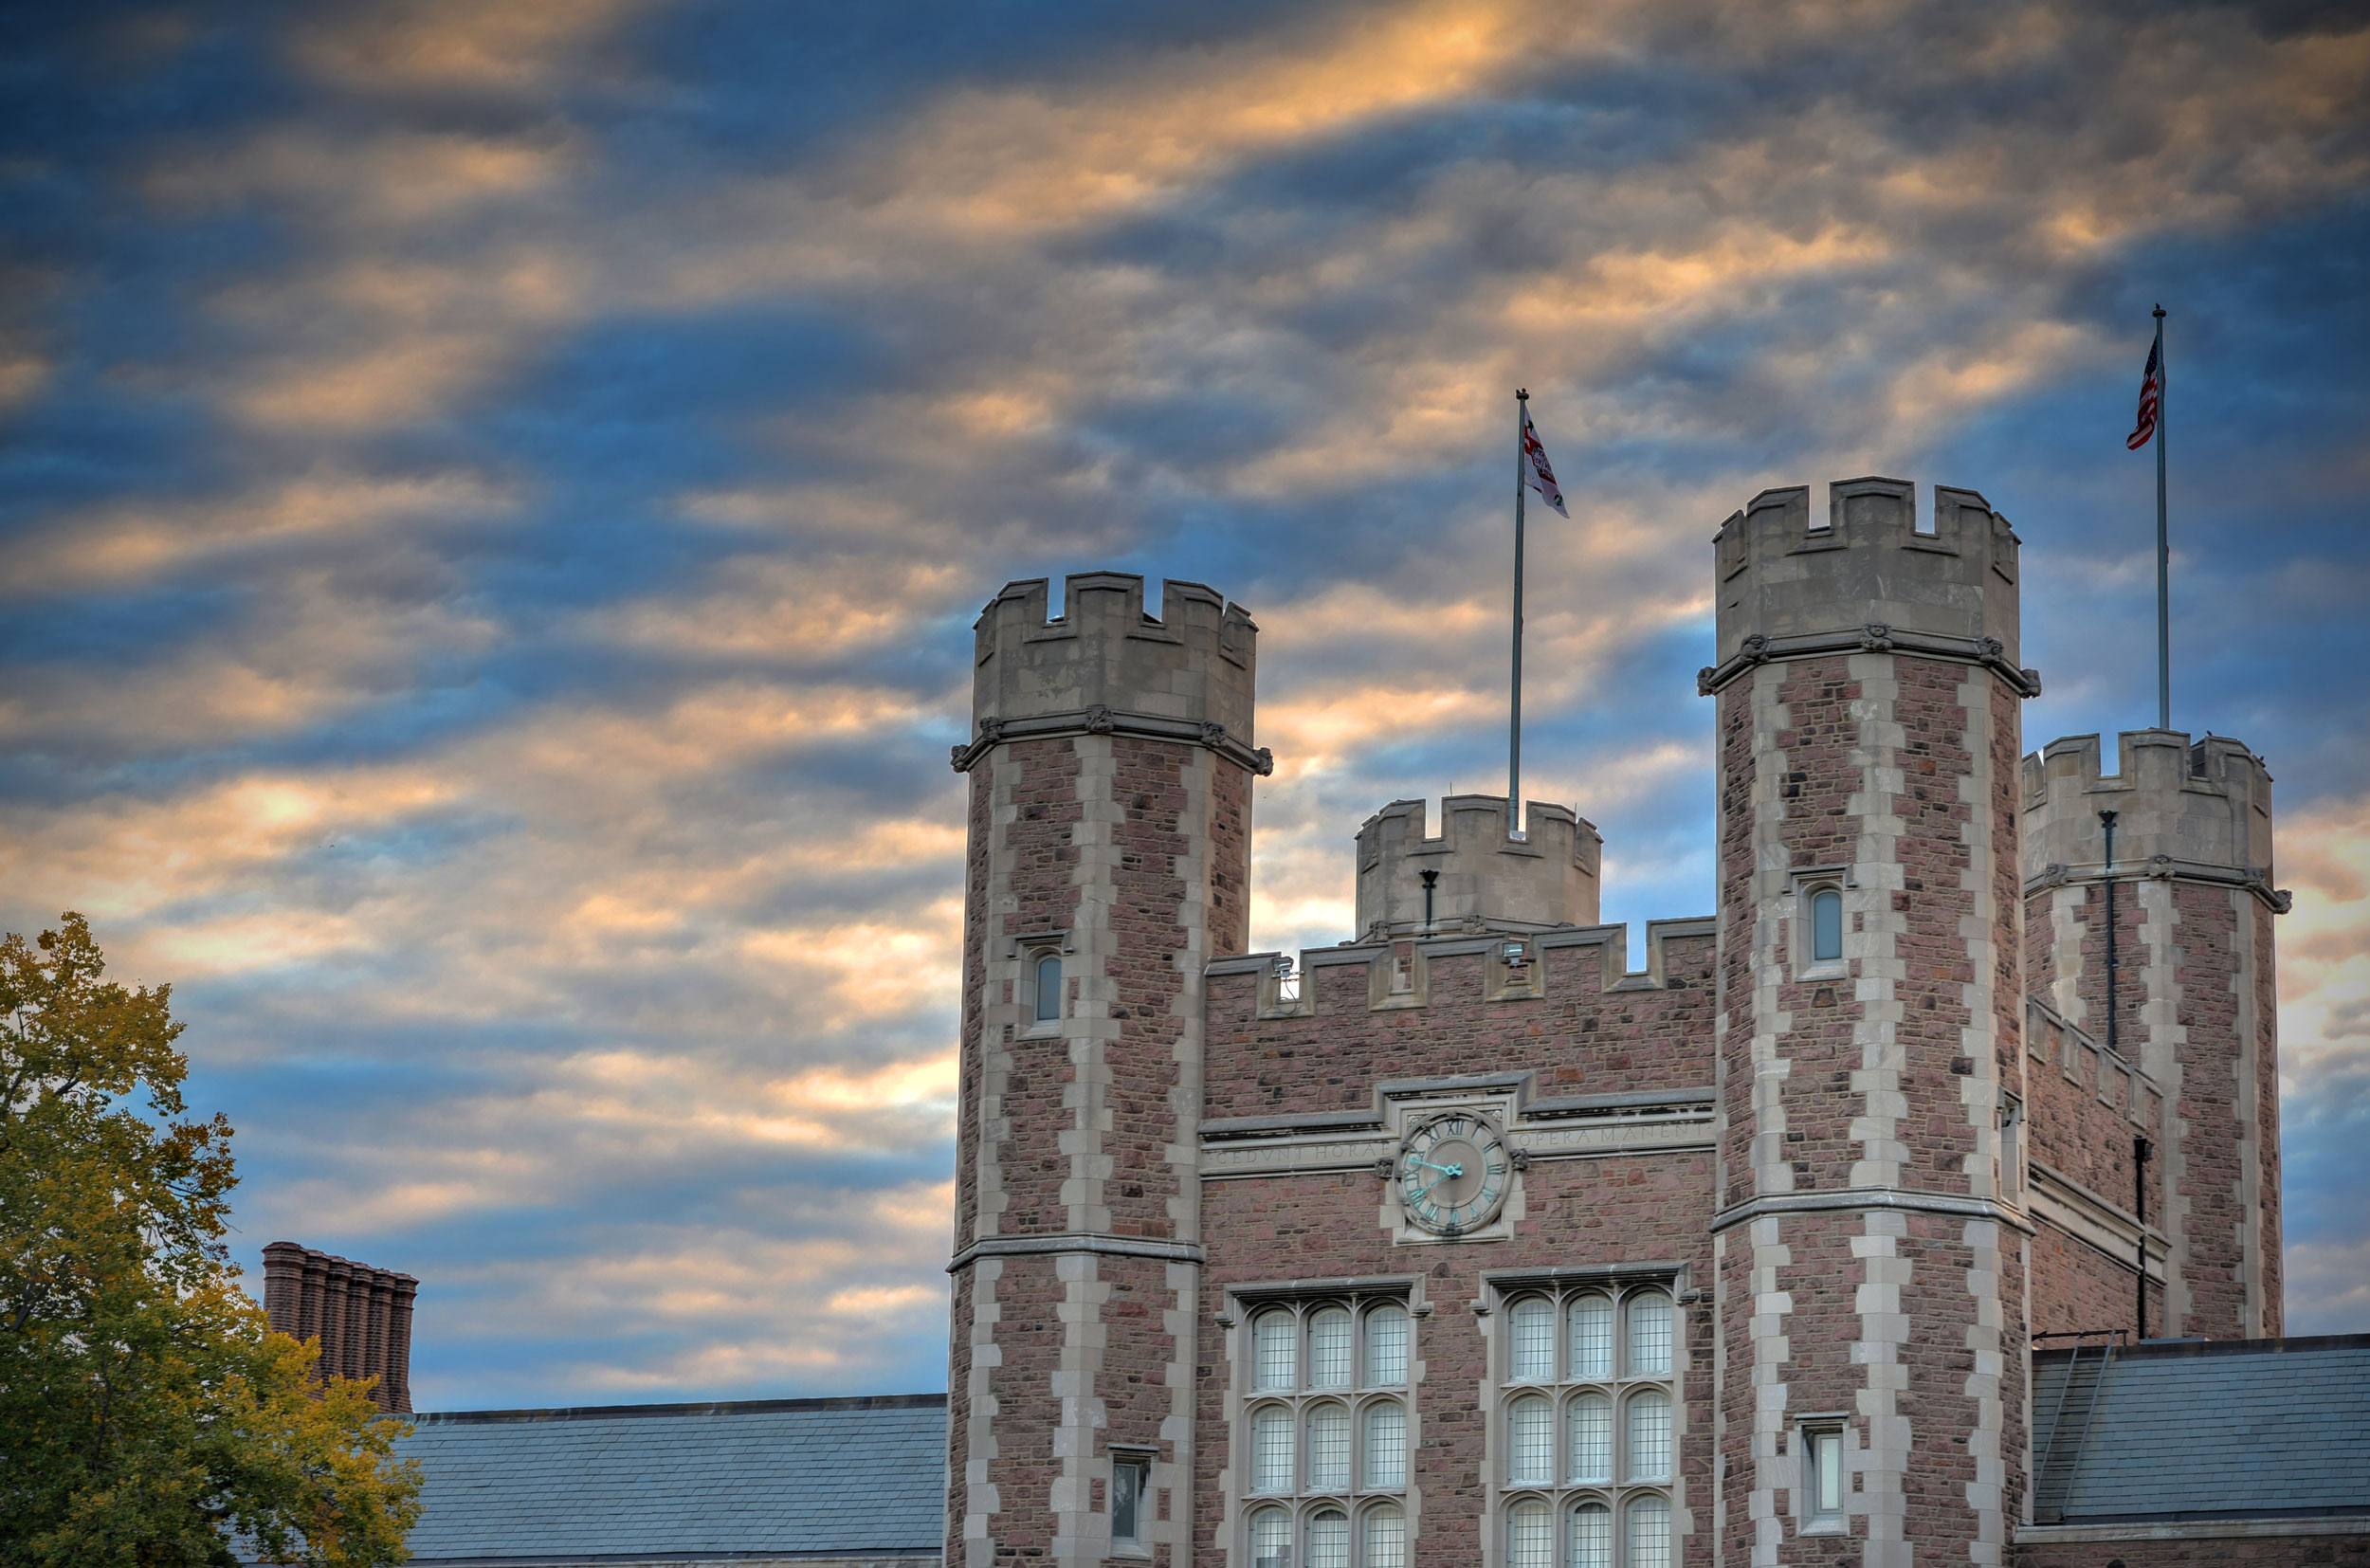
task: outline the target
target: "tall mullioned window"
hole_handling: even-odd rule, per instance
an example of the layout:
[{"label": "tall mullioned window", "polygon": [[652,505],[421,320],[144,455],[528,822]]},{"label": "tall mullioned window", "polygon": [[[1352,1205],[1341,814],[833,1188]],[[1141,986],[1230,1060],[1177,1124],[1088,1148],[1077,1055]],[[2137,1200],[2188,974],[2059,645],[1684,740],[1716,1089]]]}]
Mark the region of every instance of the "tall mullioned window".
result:
[{"label": "tall mullioned window", "polygon": [[1348,1295],[1261,1304],[1249,1308],[1245,1394],[1236,1448],[1247,1543],[1252,1568],[1410,1568],[1404,1499],[1409,1473],[1409,1393],[1413,1321],[1399,1298]]},{"label": "tall mullioned window", "polygon": [[1677,1315],[1668,1288],[1656,1284],[1620,1287],[1561,1285],[1510,1290],[1499,1319],[1503,1337],[1498,1486],[1506,1568],[1671,1568],[1677,1559],[1671,1522],[1677,1462]]}]

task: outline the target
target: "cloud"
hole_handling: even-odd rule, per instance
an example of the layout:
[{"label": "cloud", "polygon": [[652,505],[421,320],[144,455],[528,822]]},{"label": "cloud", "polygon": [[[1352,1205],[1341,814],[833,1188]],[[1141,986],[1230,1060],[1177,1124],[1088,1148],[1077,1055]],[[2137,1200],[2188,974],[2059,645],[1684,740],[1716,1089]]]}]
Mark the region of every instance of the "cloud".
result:
[{"label": "cloud", "polygon": [[20,543],[0,570],[0,595],[46,596],[152,579],[202,565],[210,557],[252,552],[255,545],[284,549],[292,540],[415,524],[434,525],[458,516],[499,517],[518,506],[515,492],[482,474],[464,472],[375,476],[319,467],[275,483],[264,492],[208,502],[165,501],[119,502],[61,517]]},{"label": "cloud", "polygon": [[564,82],[561,72],[583,65],[586,56],[601,39],[640,8],[621,0],[416,0],[353,13],[320,13],[291,38],[291,51],[300,64],[340,87],[367,90],[477,89],[515,93],[548,89]]},{"label": "cloud", "polygon": [[1576,504],[1529,529],[1525,775],[1605,829],[1607,918],[1702,914],[1710,904],[1706,554],[1718,520],[1761,486],[1875,471],[1982,487],[2023,532],[2032,738],[2111,727],[2152,702],[2152,466],[2122,451],[2151,302],[2173,306],[2179,716],[2249,739],[2281,775],[2290,1229],[2296,1322],[2359,1326],[2358,1111],[2363,817],[2360,500],[2363,289],[2370,29],[2215,7],[1634,4],[974,8],[797,15],[760,6],[418,4],[29,36],[0,130],[7,274],[1,276],[0,914],[13,930],[85,907],[125,974],[177,981],[201,1089],[241,1126],[243,1241],[287,1235],[423,1275],[420,1386],[443,1405],[919,1388],[941,1377],[962,794],[943,757],[964,729],[971,613],[1002,579],[1107,565],[1213,582],[1264,627],[1253,941],[1290,948],[1347,935],[1356,824],[1388,799],[1494,787],[1504,775],[1509,394],[1523,385]]}]

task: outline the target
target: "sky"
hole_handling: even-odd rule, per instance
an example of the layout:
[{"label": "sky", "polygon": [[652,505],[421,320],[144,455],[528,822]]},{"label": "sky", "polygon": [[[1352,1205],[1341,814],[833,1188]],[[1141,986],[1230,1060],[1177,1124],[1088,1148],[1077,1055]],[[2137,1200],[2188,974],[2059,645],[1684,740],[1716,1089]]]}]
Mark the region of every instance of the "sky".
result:
[{"label": "sky", "polygon": [[1503,788],[1513,398],[1524,385],[1573,518],[1531,515],[1524,780],[1604,830],[1608,920],[1710,912],[1710,534],[1759,488],[1877,473],[1980,489],[2023,537],[2027,743],[2153,722],[2153,460],[2124,450],[2156,302],[2168,316],[2175,724],[2243,738],[2277,777],[2289,1331],[2370,1330],[2370,31],[2358,6],[1709,0],[793,4],[689,0],[156,7],[78,0],[0,15],[0,927],[27,932],[81,909],[124,978],[173,984],[195,1103],[238,1127],[237,1259],[283,1237],[421,1277],[412,1383],[422,1410],[942,1389],[963,819],[970,622],[1004,580],[1104,567],[1212,583],[1261,624],[1253,946],[1296,949],[1350,935],[1353,832],[1389,799]]}]

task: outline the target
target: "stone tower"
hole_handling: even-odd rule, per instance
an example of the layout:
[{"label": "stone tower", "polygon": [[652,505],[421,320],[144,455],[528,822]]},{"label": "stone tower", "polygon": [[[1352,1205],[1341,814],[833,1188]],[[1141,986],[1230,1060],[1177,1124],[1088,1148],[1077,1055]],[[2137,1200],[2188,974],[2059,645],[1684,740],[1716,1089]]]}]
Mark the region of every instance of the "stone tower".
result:
[{"label": "stone tower", "polygon": [[2103,775],[2099,736],[2060,738],[2025,761],[2023,778],[2028,980],[2033,994],[2142,1070],[2166,1091],[2165,1120],[2144,1169],[2148,1212],[2136,1217],[2160,1230],[2167,1244],[2162,1294],[2144,1328],[2149,1337],[2266,1338],[2283,1333],[2276,1019],[2273,920],[2290,902],[2272,883],[2271,780],[2261,760],[2238,740],[2145,729],[2121,735],[2117,772]]},{"label": "stone tower", "polygon": [[1533,931],[1597,923],[1602,840],[1595,826],[1559,803],[1529,801],[1526,832],[1520,840],[1510,835],[1506,797],[1468,794],[1443,800],[1439,836],[1425,834],[1425,802],[1409,799],[1395,801],[1368,819],[1358,831],[1357,929],[1368,937],[1430,936],[1463,930]]},{"label": "stone tower", "polygon": [[[1733,1563],[2000,1564],[2020,1504],[2025,1442],[2022,1363],[2027,1222],[2001,1192],[1999,1124],[2010,1098],[2022,1099],[2018,704],[2039,685],[2018,664],[2017,537],[1976,492],[1937,487],[1931,529],[1918,528],[1911,483],[1871,478],[1833,483],[1816,514],[1807,487],[1767,490],[1724,523],[1715,542],[1719,658],[1699,683],[1716,700],[1721,1175],[1714,1228],[1722,1547]],[[1822,1497],[1812,1453],[1841,1474]]]},{"label": "stone tower", "polygon": [[950,1394],[946,1564],[981,1568],[1014,1558],[1097,1563],[1111,1556],[1116,1482],[1143,1554],[1161,1564],[1188,1562],[1200,1231],[1195,1133],[1201,1110],[1204,965],[1247,944],[1251,777],[1271,771],[1267,753],[1252,749],[1255,627],[1242,609],[1199,584],[1167,581],[1158,618],[1146,614],[1139,576],[1098,572],[1068,576],[1063,616],[1048,619],[1045,579],[1009,583],[976,621],[974,738],[952,759],[970,786]]}]

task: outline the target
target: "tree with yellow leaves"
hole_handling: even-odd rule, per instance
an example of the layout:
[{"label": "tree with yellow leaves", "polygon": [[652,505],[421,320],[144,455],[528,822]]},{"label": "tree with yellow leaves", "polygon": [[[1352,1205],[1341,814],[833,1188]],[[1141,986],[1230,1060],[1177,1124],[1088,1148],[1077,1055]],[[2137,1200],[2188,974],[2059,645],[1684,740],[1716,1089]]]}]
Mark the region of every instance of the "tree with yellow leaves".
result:
[{"label": "tree with yellow leaves", "polygon": [[105,978],[105,960],[82,916],[67,912],[55,931],[0,940],[0,1565],[152,1568],[238,1563],[379,1564],[405,1560],[404,1538],[416,1516],[417,1470],[392,1451],[406,1428],[379,1413],[364,1382],[312,1377],[319,1348],[270,1331],[262,1310],[238,1287],[222,1241],[233,1175],[228,1121],[187,1119],[169,986],[130,989]]}]

